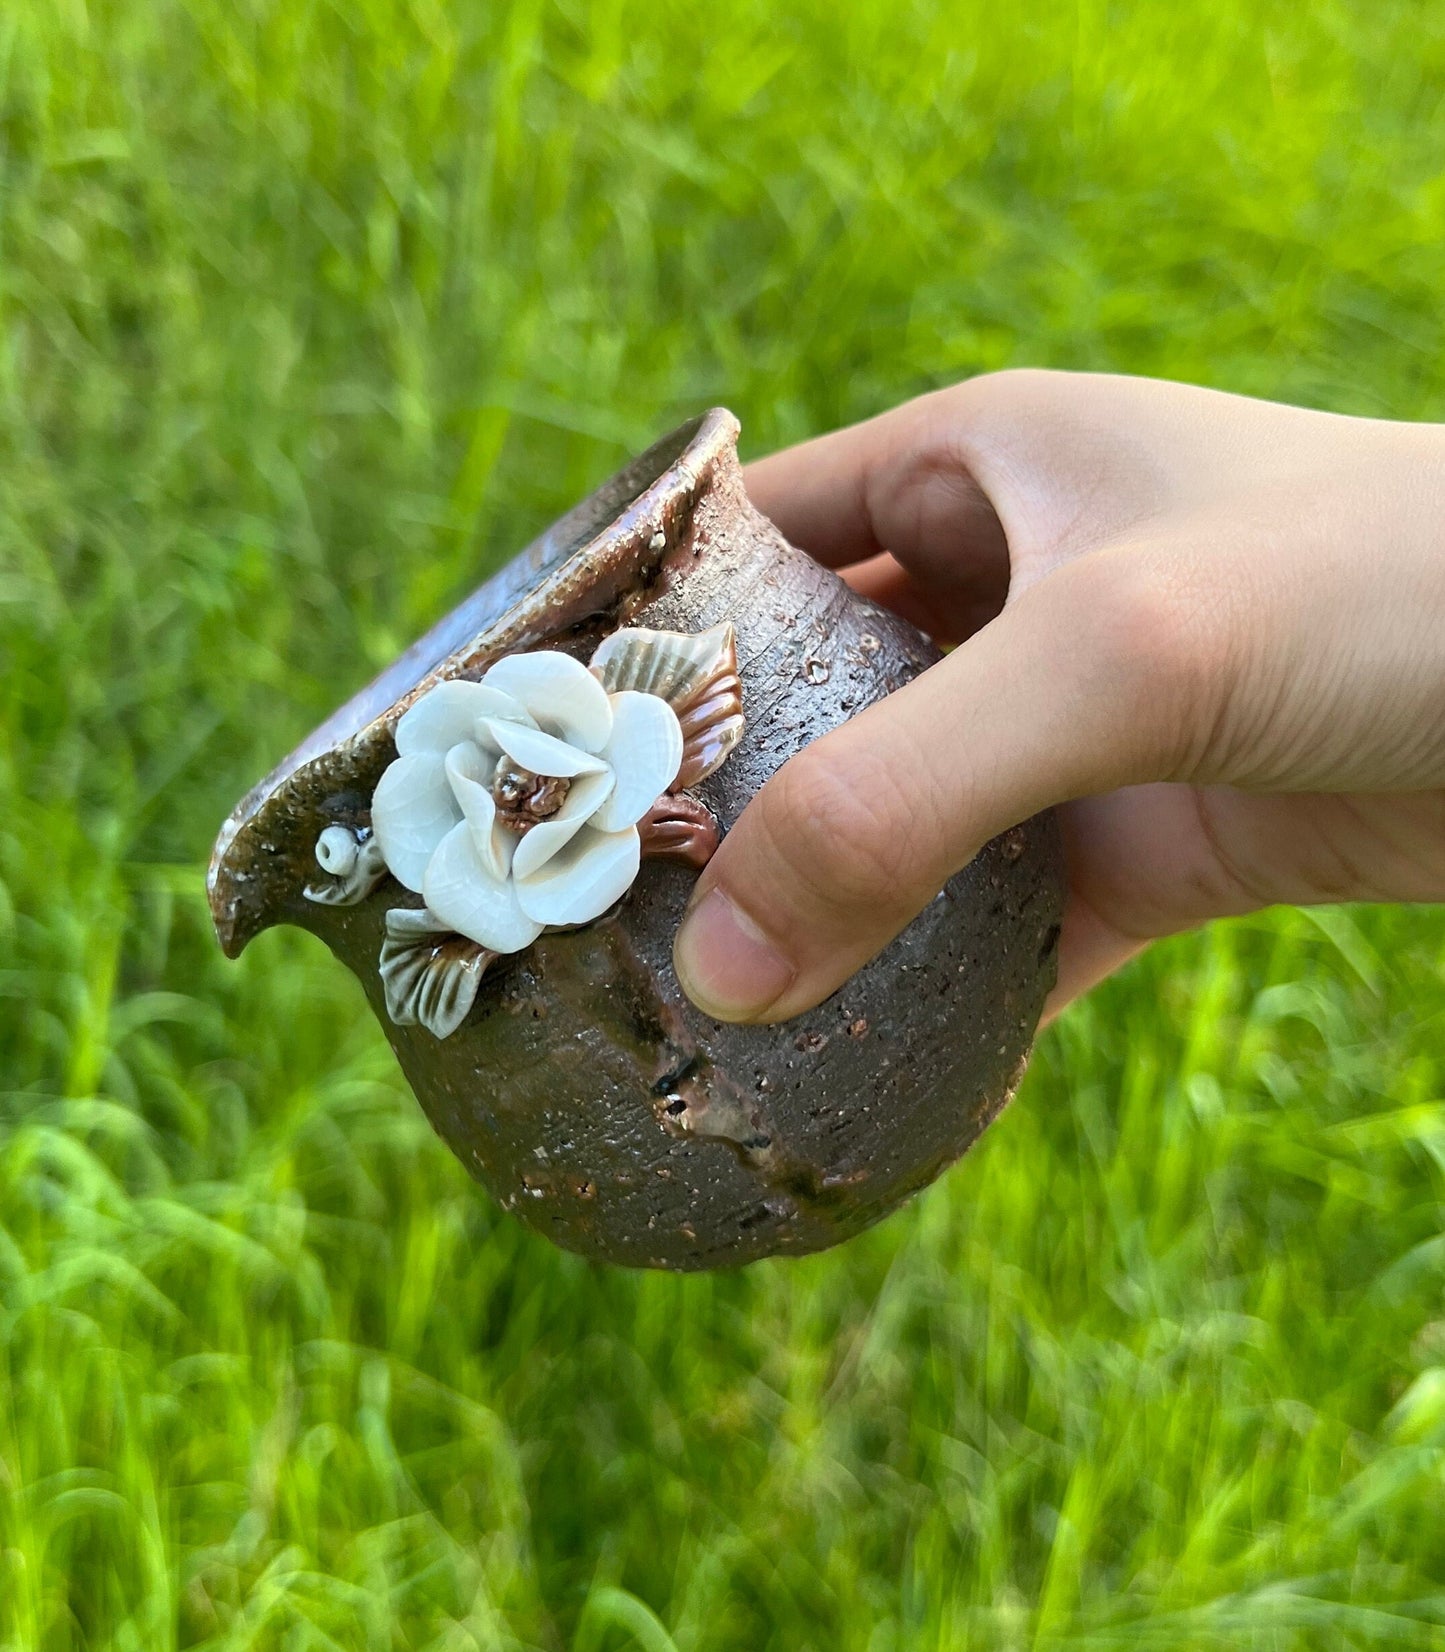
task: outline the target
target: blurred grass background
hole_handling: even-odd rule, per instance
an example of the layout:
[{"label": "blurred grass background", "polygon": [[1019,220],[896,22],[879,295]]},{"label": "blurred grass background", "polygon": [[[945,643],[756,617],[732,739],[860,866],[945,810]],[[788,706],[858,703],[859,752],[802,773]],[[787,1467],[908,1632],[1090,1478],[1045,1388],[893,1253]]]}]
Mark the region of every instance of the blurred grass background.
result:
[{"label": "blurred grass background", "polygon": [[976,371],[1019,362],[1148,372],[1363,413],[1445,417],[1440,295],[1445,286],[1445,12],[1428,0],[1229,0],[686,5],[669,0],[7,0],[0,22],[0,1645],[8,1649],[566,1649],[570,1652],[900,1652],[920,1649],[1445,1647],[1445,1114],[1438,912],[1278,913],[1161,947],[1046,1036],[1022,1097],[968,1160],[900,1217],[833,1255],[710,1278],[632,1277],[556,1253],[499,1215],[428,1132],[354,986],[304,935],[273,932],[233,966],[213,947],[199,883],[213,830],[242,788],[496,562],[653,435],[715,400],[735,408],[754,453]]}]

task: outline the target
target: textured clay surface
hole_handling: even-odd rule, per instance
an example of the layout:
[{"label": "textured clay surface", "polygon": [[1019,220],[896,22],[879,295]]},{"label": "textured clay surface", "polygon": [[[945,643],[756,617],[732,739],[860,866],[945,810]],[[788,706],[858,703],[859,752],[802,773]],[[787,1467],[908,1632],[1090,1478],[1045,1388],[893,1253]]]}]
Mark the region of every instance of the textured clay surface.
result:
[{"label": "textured clay surface", "polygon": [[839,579],[790,547],[747,501],[735,457],[736,422],[718,409],[655,447],[561,522],[331,720],[239,806],[218,845],[209,883],[219,936],[232,954],[269,922],[304,923],[358,974],[417,1096],[440,1135],[508,1210],[561,1246],[627,1265],[693,1270],[821,1249],[864,1229],[927,1184],[969,1147],[1014,1091],[1053,974],[1063,888],[1055,826],[1042,816],[994,840],[895,942],[819,1009],[775,1028],[714,1023],[687,1003],[671,970],[670,943],[696,874],[680,865],[646,860],[634,888],[611,915],[580,931],[553,934],[490,967],[468,1020],[447,1040],[388,1021],[376,967],[386,909],[419,901],[388,879],[358,907],[321,907],[301,899],[318,831],[332,820],[364,825],[371,788],[394,752],[391,731],[405,706],[439,677],[478,676],[494,658],[519,647],[557,646],[583,659],[619,623],[693,632],[729,619],[735,624],[747,727],[741,746],[697,791],[727,829],[770,774],[799,748],[922,671],[938,654],[913,627],[855,597]]}]

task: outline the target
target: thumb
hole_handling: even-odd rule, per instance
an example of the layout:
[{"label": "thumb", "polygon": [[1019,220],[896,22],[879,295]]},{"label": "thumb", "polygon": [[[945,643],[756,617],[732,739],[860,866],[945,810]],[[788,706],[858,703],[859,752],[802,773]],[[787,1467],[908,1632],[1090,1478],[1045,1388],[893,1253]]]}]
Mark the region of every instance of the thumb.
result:
[{"label": "thumb", "polygon": [[917,679],[804,749],[771,778],[739,819],[702,875],[676,939],[674,957],[680,984],[699,1008],[720,1020],[770,1022],[800,1014],[823,1000],[898,933],[993,836],[1052,803],[1134,782],[1174,778],[1209,726],[1200,686],[1221,681],[1219,656],[1203,635],[1206,606],[1175,598],[1137,549],[1091,553],[1038,581],[973,637]]}]

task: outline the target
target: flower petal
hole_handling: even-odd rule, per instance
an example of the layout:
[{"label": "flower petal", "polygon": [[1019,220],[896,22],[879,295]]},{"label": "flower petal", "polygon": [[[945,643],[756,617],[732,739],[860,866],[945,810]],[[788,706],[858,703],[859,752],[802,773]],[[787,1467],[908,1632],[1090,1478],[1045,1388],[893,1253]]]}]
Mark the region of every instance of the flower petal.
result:
[{"label": "flower petal", "polygon": [[429,857],[462,816],[448,781],[443,756],[427,750],[403,756],[388,766],[377,784],[372,801],[372,827],[388,869],[405,887],[420,892]]},{"label": "flower petal", "polygon": [[545,650],[506,656],[486,672],[482,681],[487,687],[499,689],[521,703],[541,727],[585,751],[597,752],[611,733],[611,713],[605,690],[584,664],[561,652]]},{"label": "flower petal", "polygon": [[445,759],[447,777],[457,803],[471,830],[479,856],[496,878],[505,878],[509,870],[515,837],[498,823],[496,804],[489,788],[496,762],[495,755],[483,752],[474,742],[464,741],[453,747]]},{"label": "flower petal", "polygon": [[423,893],[429,910],[447,926],[497,953],[514,953],[532,944],[544,925],[526,915],[519,905],[515,886],[509,878],[497,878],[479,855],[469,826],[462,821],[445,837],[428,864]]},{"label": "flower petal", "polygon": [[521,909],[539,924],[578,925],[600,916],[624,894],[636,877],[640,862],[640,839],[635,827],[616,833],[601,833],[588,824],[531,876],[516,880],[515,886]]},{"label": "flower petal", "polygon": [[458,742],[472,738],[476,723],[482,717],[527,717],[524,709],[510,696],[475,682],[460,680],[449,680],[436,685],[412,705],[396,725],[395,739],[399,755],[405,756],[425,752],[443,754]]},{"label": "flower petal", "polygon": [[483,726],[484,735],[524,769],[541,776],[570,778],[581,774],[601,772],[607,767],[605,762],[547,733],[498,719],[487,719]]},{"label": "flower petal", "polygon": [[513,876],[519,878],[535,873],[585,825],[611,793],[615,782],[611,771],[580,776],[574,781],[562,806],[554,816],[533,826],[518,842],[511,865]]},{"label": "flower petal", "polygon": [[611,833],[635,824],[674,781],[683,757],[683,734],[676,712],[659,696],[635,691],[623,691],[612,695],[613,734],[600,755],[610,763],[618,784],[591,823],[600,830]]}]

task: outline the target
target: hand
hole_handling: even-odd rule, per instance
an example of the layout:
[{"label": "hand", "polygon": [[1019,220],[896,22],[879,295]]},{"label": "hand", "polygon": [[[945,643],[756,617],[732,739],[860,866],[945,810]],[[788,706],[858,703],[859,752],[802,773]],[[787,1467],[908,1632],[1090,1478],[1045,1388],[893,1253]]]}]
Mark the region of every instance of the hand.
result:
[{"label": "hand", "polygon": [[1445,428],[1328,415],[1158,381],[1026,371],[982,377],[754,464],[746,475],[752,497],[788,538],[955,650],[918,679],[796,755],[761,789],[703,874],[676,942],[677,973],[690,998],[722,1020],[778,1021],[816,1005],[889,941],[993,835],[1048,805],[1060,804],[1069,887],[1052,1014],[1157,937],[1275,903],[1445,898]]}]

